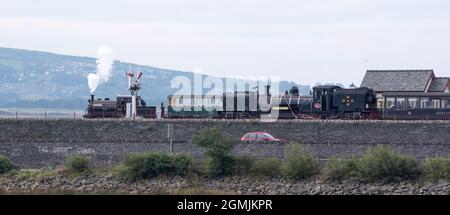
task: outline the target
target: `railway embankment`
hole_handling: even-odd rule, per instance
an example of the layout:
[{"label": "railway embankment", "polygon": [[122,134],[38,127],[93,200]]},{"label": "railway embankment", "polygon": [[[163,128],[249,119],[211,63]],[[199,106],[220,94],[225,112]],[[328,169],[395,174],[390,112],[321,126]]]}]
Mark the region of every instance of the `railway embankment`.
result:
[{"label": "railway embankment", "polygon": [[[238,141],[241,136],[247,132],[260,131],[268,132],[289,142],[305,144],[319,159],[327,159],[331,157],[348,157],[357,156],[365,151],[369,147],[379,145],[389,145],[400,153],[414,156],[420,159],[428,157],[442,156],[446,157],[450,156],[450,122],[442,121],[296,121],[261,122],[250,120],[222,121],[200,120],[131,121],[125,120],[41,120],[25,119],[21,120],[4,119],[0,121],[0,154],[8,157],[15,163],[23,167],[34,168],[63,165],[66,157],[75,154],[89,156],[95,166],[106,166],[116,164],[122,160],[124,155],[131,152],[158,151],[169,151],[168,124],[173,126],[172,140],[174,152],[191,154],[199,158],[203,158],[203,150],[191,143],[193,136],[205,128],[218,127],[224,135],[233,140]],[[232,153],[239,155],[252,155],[258,157],[274,157],[283,158],[285,144],[238,144]]]},{"label": "railway embankment", "polygon": [[48,174],[44,176],[30,176],[26,177],[12,176],[6,176],[0,179],[2,182],[0,185],[0,194],[51,194],[55,195],[68,194],[94,194],[153,195],[164,195],[168,194],[187,195],[197,195],[202,194],[217,195],[232,194],[255,195],[450,195],[450,183],[445,181],[433,182],[410,182],[380,183],[364,183],[357,181],[352,181],[330,182],[319,180],[310,180],[295,182],[287,181],[278,178],[266,179],[258,179],[246,177],[228,177],[217,179],[205,178],[187,179],[179,177],[158,178],[130,183],[116,176],[105,174],[92,174],[75,177]]}]

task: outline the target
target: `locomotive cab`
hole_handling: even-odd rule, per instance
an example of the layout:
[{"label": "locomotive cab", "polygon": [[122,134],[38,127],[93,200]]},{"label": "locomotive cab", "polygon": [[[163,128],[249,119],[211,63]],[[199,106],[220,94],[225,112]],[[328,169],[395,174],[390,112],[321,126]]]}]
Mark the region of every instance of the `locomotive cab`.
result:
[{"label": "locomotive cab", "polygon": [[375,109],[376,109],[376,96],[372,89],[365,88],[359,88],[355,89],[339,89],[334,93],[334,97],[333,108],[338,110],[344,113],[352,113],[350,112],[359,113],[367,113]]},{"label": "locomotive cab", "polygon": [[336,91],[342,89],[341,87],[333,85],[329,85],[327,86],[318,86],[313,88],[313,97],[312,106],[311,108],[312,112],[326,113],[330,113],[336,109],[333,109],[333,102],[334,96],[333,96]]},{"label": "locomotive cab", "polygon": [[311,105],[311,112],[319,115],[323,118],[330,118],[328,117],[337,118],[377,118],[373,115],[377,112],[376,105],[376,94],[372,89],[366,88],[362,88],[344,89],[338,86],[319,86],[313,88],[313,101]]}]

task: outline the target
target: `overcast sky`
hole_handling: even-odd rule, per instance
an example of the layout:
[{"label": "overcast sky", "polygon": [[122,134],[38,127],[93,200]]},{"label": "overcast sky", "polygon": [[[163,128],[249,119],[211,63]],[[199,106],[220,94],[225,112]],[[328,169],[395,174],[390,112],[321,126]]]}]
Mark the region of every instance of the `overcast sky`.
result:
[{"label": "overcast sky", "polygon": [[282,79],[307,84],[321,82],[360,83],[367,68],[372,69],[435,69],[437,76],[450,76],[450,1],[446,0],[333,0],[269,0],[135,0],[118,1],[98,0],[55,1],[50,0],[0,0],[0,46],[47,51],[73,55],[94,56],[101,45],[111,46],[118,60],[172,69],[191,71],[199,67],[207,74],[222,76],[278,76]]}]

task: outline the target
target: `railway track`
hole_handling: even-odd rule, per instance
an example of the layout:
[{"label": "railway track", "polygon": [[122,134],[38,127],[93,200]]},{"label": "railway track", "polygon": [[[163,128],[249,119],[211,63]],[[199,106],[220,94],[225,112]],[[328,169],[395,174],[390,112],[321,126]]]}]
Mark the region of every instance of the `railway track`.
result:
[{"label": "railway track", "polygon": [[41,118],[38,117],[34,118],[0,118],[0,121],[93,121],[91,122],[100,121],[134,122],[170,123],[185,122],[207,122],[240,123],[382,123],[415,124],[450,124],[450,120],[371,120],[367,119],[363,120],[331,119],[283,119],[271,120],[249,119],[205,119],[185,118],[169,119],[171,118],[159,119],[148,119],[138,118],[134,120],[130,119],[118,118],[98,118],[94,119],[76,118]]}]

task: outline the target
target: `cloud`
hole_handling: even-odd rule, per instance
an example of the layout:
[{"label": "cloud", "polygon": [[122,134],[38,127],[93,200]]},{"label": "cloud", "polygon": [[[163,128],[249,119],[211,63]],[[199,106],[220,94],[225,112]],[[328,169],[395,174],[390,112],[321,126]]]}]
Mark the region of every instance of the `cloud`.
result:
[{"label": "cloud", "polygon": [[365,67],[364,58],[372,68],[435,68],[439,75],[450,75],[450,61],[446,58],[450,43],[450,15],[446,14],[449,5],[448,1],[360,1],[356,0],[282,1],[249,1],[164,1],[120,3],[112,3],[104,13],[95,14],[96,6],[87,7],[88,1],[76,2],[64,7],[57,4],[54,8],[86,7],[83,17],[75,10],[57,10],[50,12],[44,6],[54,1],[45,1],[36,7],[43,7],[38,12],[16,11],[0,18],[0,46],[42,50],[68,54],[95,56],[97,48],[103,44],[108,44],[114,48],[116,58],[126,61],[188,71],[202,64],[203,73],[219,76],[229,75],[260,76],[278,75],[282,79],[288,79],[303,83],[328,82],[358,83],[364,74]]}]

